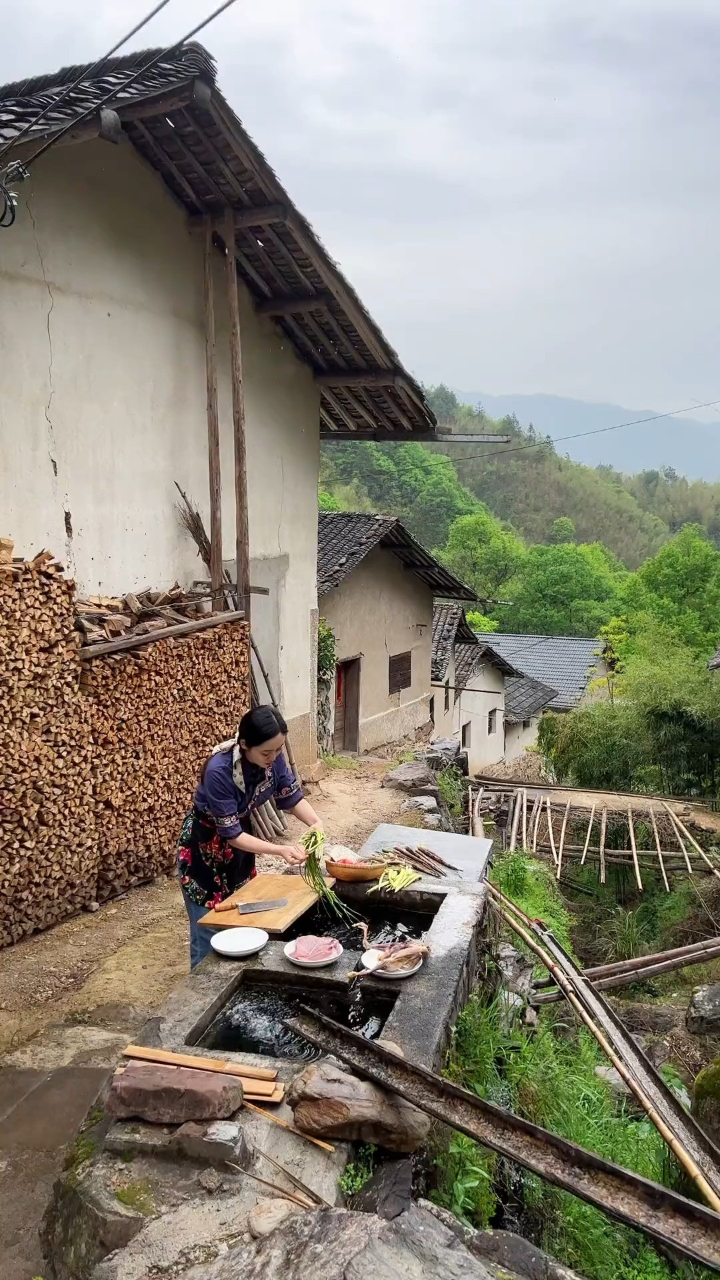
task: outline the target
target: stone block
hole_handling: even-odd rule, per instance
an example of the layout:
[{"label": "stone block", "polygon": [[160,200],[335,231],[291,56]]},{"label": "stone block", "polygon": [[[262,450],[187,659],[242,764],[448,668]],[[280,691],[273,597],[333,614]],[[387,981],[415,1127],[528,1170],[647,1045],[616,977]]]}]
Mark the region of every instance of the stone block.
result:
[{"label": "stone block", "polygon": [[110,1114],[118,1118],[136,1117],[158,1124],[182,1124],[186,1121],[224,1119],[232,1115],[242,1105],[243,1093],[242,1084],[238,1078],[211,1072],[133,1062],[123,1072],[115,1076],[108,1097],[107,1108]]},{"label": "stone block", "polygon": [[699,986],[694,989],[686,1014],[686,1026],[689,1033],[699,1035],[720,1035],[720,983]]},{"label": "stone block", "polygon": [[412,795],[432,796],[437,799],[439,795],[439,789],[436,776],[426,764],[418,761],[405,763],[389,771],[383,779],[383,786],[389,788],[396,789]]},{"label": "stone block", "polygon": [[171,1146],[174,1151],[188,1158],[211,1164],[223,1164],[229,1161],[246,1169],[250,1162],[251,1154],[239,1124],[226,1120],[219,1120],[208,1123],[189,1121],[180,1126],[173,1135]]},{"label": "stone block", "polygon": [[349,1074],[330,1061],[322,1060],[309,1066],[292,1081],[285,1098],[293,1109],[295,1124],[309,1134],[331,1138],[372,1143],[390,1150],[405,1153],[413,1152],[426,1141],[430,1128],[430,1120],[424,1113],[401,1098],[391,1095],[375,1085]]},{"label": "stone block", "polygon": [[259,1239],[269,1235],[283,1225],[294,1215],[303,1212],[299,1205],[285,1199],[279,1199],[262,1200],[254,1207],[249,1216],[248,1225],[250,1233],[254,1238]]}]

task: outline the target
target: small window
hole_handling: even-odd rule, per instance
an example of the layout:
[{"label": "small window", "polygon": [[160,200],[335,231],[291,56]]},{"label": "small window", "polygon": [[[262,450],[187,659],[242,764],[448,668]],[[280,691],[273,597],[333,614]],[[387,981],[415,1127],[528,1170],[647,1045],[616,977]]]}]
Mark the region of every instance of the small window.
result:
[{"label": "small window", "polygon": [[429,714],[431,722],[435,725],[435,703],[434,696],[431,696],[429,702]]},{"label": "small window", "polygon": [[531,721],[530,719],[527,719],[523,720],[523,729],[526,730],[530,728],[531,726]]},{"label": "small window", "polygon": [[471,722],[467,721],[462,725],[461,736],[461,744],[463,749],[469,748],[471,744]]},{"label": "small window", "polygon": [[497,730],[497,710],[493,709],[488,714],[488,734],[494,734]]},{"label": "small window", "polygon": [[411,651],[389,657],[389,694],[394,694],[411,687],[412,678],[411,667]]},{"label": "small window", "polygon": [[444,709],[445,713],[448,713],[450,709],[450,689],[449,680],[445,682],[444,697]]}]

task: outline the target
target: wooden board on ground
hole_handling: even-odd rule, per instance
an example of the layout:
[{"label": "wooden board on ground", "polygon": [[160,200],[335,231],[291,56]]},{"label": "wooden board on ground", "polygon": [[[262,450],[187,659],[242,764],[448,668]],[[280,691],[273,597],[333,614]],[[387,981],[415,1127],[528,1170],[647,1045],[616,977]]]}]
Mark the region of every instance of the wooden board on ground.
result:
[{"label": "wooden board on ground", "polygon": [[[307,885],[302,875],[273,874],[257,875],[227,900],[237,903],[248,903],[288,898],[287,906],[270,911],[240,915],[237,911],[228,910],[221,912],[211,911],[199,919],[199,923],[211,928],[251,927],[265,929],[270,935],[279,935],[285,932],[298,918],[315,905],[318,900],[318,894]],[[334,884],[334,880],[327,878],[328,885]]]}]

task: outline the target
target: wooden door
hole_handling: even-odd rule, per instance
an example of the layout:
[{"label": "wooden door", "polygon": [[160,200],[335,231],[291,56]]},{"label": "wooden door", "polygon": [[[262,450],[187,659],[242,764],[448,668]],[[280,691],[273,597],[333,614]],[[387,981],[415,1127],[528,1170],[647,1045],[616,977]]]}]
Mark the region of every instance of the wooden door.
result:
[{"label": "wooden door", "polygon": [[359,659],[354,659],[337,664],[336,671],[336,684],[334,738],[335,752],[354,752],[358,751],[359,735],[359,697],[360,663]]}]

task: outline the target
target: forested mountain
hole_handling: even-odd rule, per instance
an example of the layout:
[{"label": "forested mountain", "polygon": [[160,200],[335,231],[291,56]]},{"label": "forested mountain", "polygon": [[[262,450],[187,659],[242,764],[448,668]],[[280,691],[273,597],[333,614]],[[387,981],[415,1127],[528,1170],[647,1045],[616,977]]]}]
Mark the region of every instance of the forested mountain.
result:
[{"label": "forested mountain", "polygon": [[553,438],[591,431],[599,433],[558,443],[558,451],[590,466],[607,465],[625,473],[633,473],[644,469],[672,467],[684,476],[712,481],[720,480],[720,417],[710,422],[699,422],[692,411],[677,417],[632,425],[619,430],[606,430],[621,423],[652,416],[655,411],[651,409],[632,410],[611,404],[592,403],[553,395],[507,395],[495,396],[481,392],[458,392],[459,400],[473,405],[481,404],[488,415],[498,418],[515,415],[523,426],[533,425],[537,431]]}]

